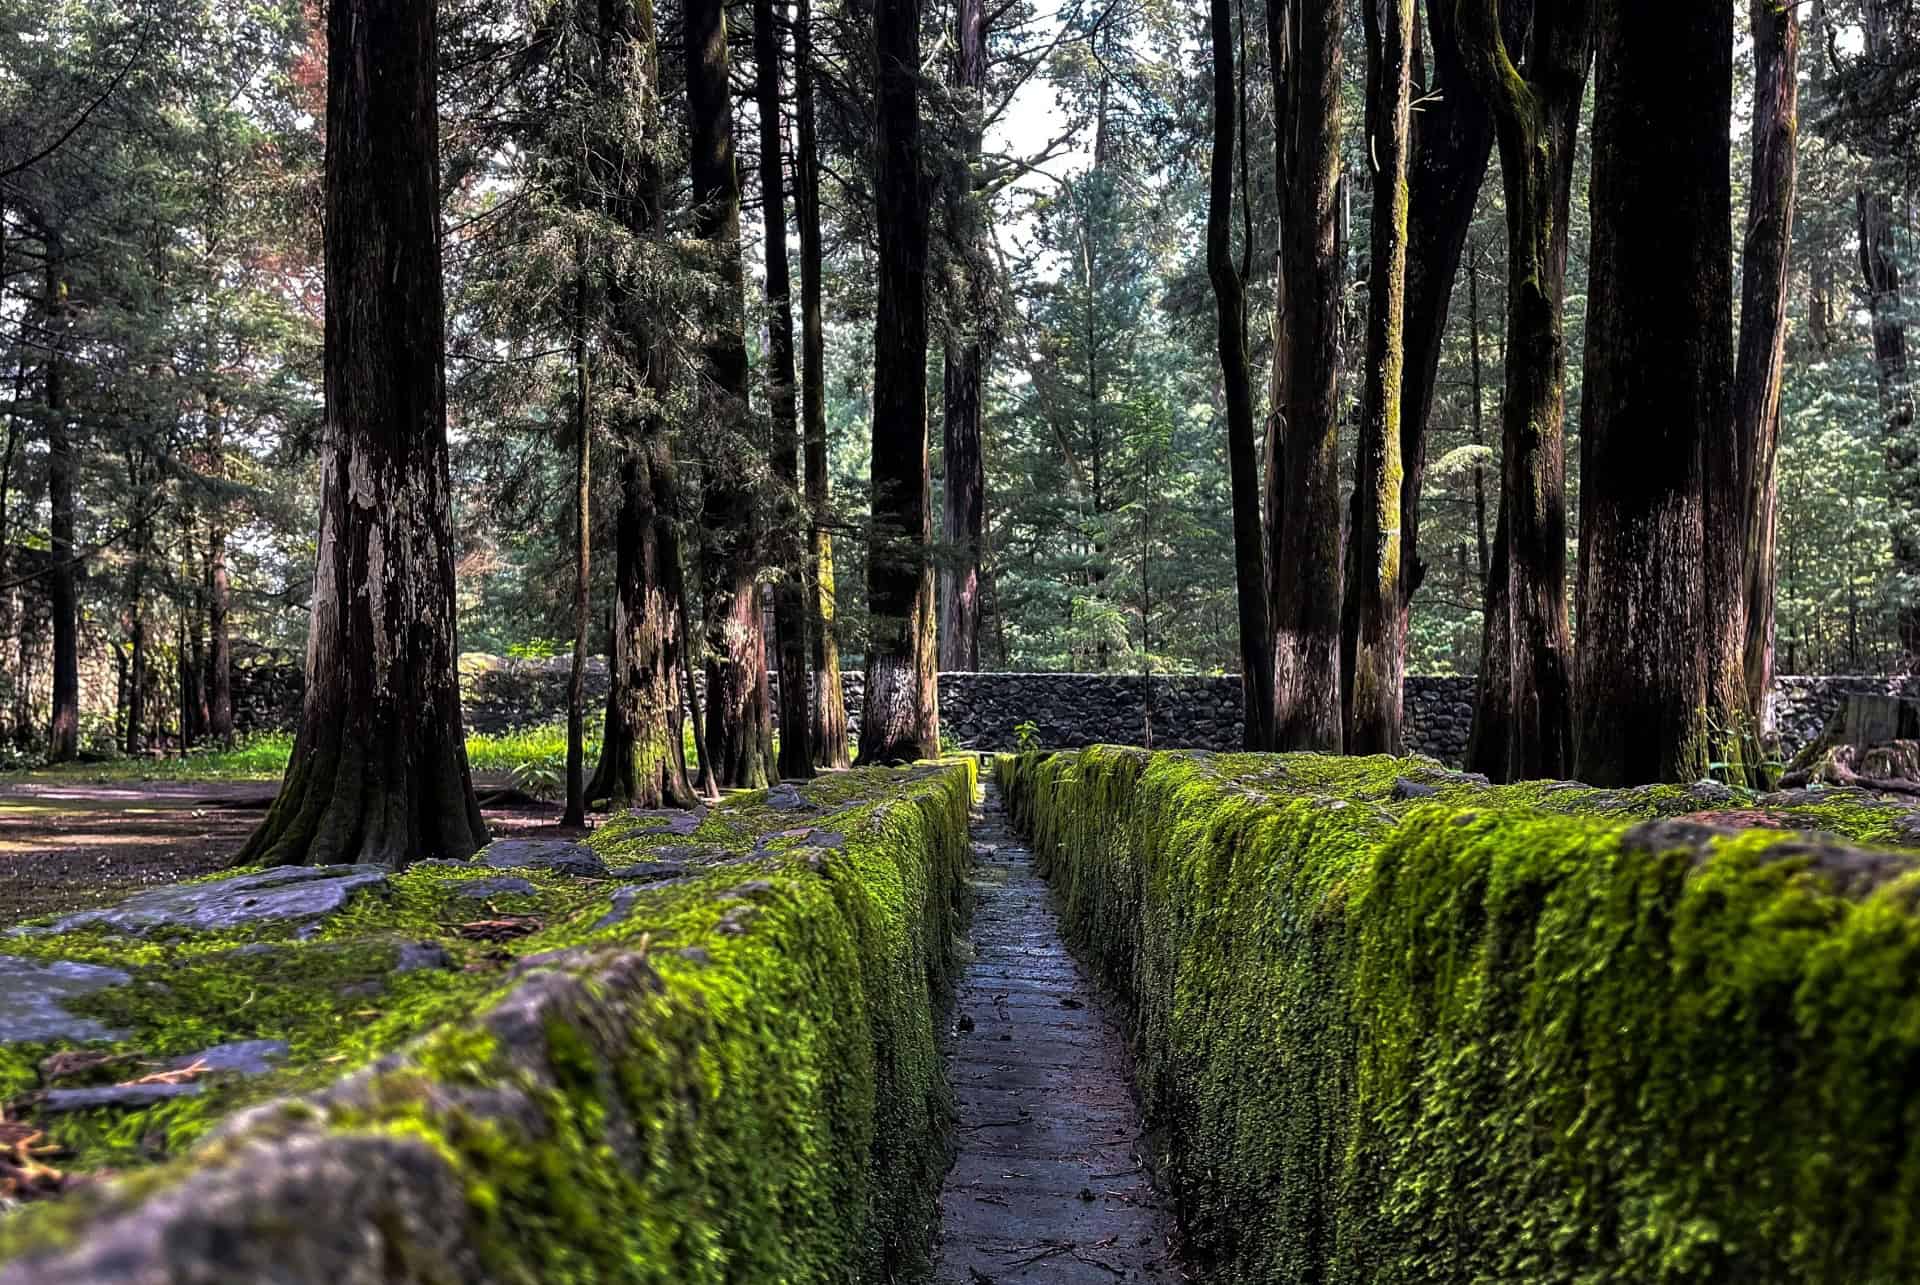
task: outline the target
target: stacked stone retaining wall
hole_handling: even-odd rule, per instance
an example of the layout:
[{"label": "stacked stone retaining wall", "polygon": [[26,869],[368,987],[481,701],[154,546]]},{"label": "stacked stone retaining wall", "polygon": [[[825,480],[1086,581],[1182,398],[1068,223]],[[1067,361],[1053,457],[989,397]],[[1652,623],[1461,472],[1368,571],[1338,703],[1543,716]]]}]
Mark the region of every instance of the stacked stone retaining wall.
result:
[{"label": "stacked stone retaining wall", "polygon": [[[1241,684],[1237,676],[1197,677],[1102,673],[951,672],[940,675],[942,733],[949,742],[968,749],[1007,749],[1018,744],[1021,725],[1031,722],[1036,743],[1047,748],[1073,748],[1100,743],[1145,744],[1163,748],[1238,749],[1241,736]],[[461,660],[468,730],[492,734],[550,721],[565,715],[568,660],[521,660],[469,654]],[[1471,729],[1475,680],[1472,676],[1410,676],[1406,679],[1405,702],[1409,749],[1451,764],[1463,759]],[[1812,738],[1849,693],[1889,693],[1920,697],[1920,677],[1780,676],[1775,691],[1777,718],[1788,755]],[[290,730],[298,721],[303,676],[297,664],[282,661],[237,666],[234,681],[236,718],[243,731]],[[592,658],[585,678],[589,701],[597,708],[605,699],[609,678],[604,659]],[[863,675],[849,671],[842,680],[850,718],[857,731]]]}]

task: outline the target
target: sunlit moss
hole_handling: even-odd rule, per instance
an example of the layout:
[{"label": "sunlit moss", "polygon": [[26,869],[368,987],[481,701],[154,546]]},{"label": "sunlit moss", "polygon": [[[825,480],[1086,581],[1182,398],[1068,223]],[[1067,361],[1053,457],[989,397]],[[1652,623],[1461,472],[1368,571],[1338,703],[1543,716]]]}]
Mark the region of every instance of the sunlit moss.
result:
[{"label": "sunlit moss", "polygon": [[[516,1281],[895,1282],[924,1269],[951,1110],[934,1036],[936,1012],[953,979],[963,900],[974,770],[971,763],[847,772],[807,787],[809,810],[780,811],[755,794],[736,796],[709,815],[692,841],[630,818],[602,829],[591,842],[614,865],[667,842],[710,844],[715,850],[689,878],[628,890],[613,921],[615,884],[532,873],[538,894],[515,909],[543,917],[539,931],[497,947],[448,938],[454,892],[469,872],[430,866],[396,876],[393,896],[360,901],[311,941],[288,944],[273,956],[232,955],[233,942],[136,943],[141,984],[97,997],[101,1010],[140,1028],[135,1043],[190,1046],[269,1033],[293,1042],[287,1070],[178,1108],[75,1123],[87,1160],[139,1164],[208,1134],[235,1105],[364,1073],[311,1096],[297,1113],[250,1117],[241,1137],[289,1129],[419,1140],[457,1176],[490,1278]],[[0,1256],[74,1235],[79,1217],[70,1204],[0,1219]],[[384,977],[398,941],[420,935],[447,941],[457,969]],[[501,1034],[514,993],[558,977],[534,1040]],[[164,1183],[224,1162],[236,1144],[219,1140],[153,1170]],[[370,963],[387,987],[377,998],[339,992],[342,979],[363,978]],[[71,958],[97,933],[36,940],[35,949]],[[525,1112],[474,1109],[503,1096],[528,1103]],[[792,833],[754,853],[764,839],[795,829],[827,831],[813,844]],[[24,1079],[38,1050],[19,1050],[11,1073]],[[148,968],[172,978],[165,994],[146,986]]]},{"label": "sunlit moss", "polygon": [[1859,798],[1757,807],[1754,795],[1675,787],[1611,792],[1538,784],[1492,789],[1410,760],[1166,754],[1099,748],[997,762],[1003,786],[1067,906],[1071,932],[1129,1001],[1143,1102],[1162,1138],[1191,1248],[1225,1280],[1375,1282],[1907,1281],[1919,1276],[1920,1137],[1909,1088],[1920,1069],[1920,862],[1855,853],[1771,829],[1728,835],[1631,823],[1731,808],[1863,839],[1888,831],[1897,812]]}]

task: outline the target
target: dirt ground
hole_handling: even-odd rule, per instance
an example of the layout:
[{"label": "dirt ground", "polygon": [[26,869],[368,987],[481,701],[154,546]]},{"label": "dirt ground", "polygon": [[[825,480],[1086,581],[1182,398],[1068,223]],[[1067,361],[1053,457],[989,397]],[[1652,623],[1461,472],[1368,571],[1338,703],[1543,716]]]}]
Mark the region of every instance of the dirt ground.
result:
[{"label": "dirt ground", "polygon": [[[278,783],[224,783],[136,782],[100,784],[26,780],[0,783],[0,929],[34,916],[109,905],[144,887],[210,873],[225,867],[267,810]],[[508,795],[503,782],[477,780],[486,818],[495,836],[537,837],[578,833],[559,828],[560,806]]]}]

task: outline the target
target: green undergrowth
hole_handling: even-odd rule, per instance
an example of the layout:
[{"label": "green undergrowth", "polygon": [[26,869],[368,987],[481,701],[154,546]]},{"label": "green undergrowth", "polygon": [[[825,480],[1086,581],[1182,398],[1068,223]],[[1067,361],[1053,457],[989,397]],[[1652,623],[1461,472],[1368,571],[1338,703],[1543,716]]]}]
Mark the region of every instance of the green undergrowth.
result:
[{"label": "green undergrowth", "polygon": [[[1535,783],[1495,788],[1416,760],[1162,753],[1103,748],[995,761],[1012,808],[1065,902],[1070,933],[1125,999],[1135,1035],[1141,1098],[1160,1137],[1190,1250],[1217,1282],[1811,1282],[1882,1285],[1920,1278],[1920,915],[1920,857],[1843,846],[1897,835],[1904,810],[1852,795],[1754,797],[1710,787],[1602,791]],[[1742,828],[1759,823],[1824,832]]]},{"label": "green undergrowth", "polygon": [[[610,867],[664,857],[693,863],[690,877],[644,885],[528,871],[416,867],[393,877],[383,894],[363,895],[306,941],[284,931],[141,942],[95,930],[7,938],[0,951],[126,967],[136,981],[68,1004],[129,1034],[101,1048],[154,1062],[234,1039],[283,1038],[292,1046],[283,1068],[266,1077],[207,1082],[204,1094],[135,1112],[86,1111],[48,1121],[72,1168],[152,1169],[136,1186],[216,1182],[237,1141],[297,1129],[310,1138],[409,1140],[457,1184],[482,1278],[520,1281],[891,1282],[924,1270],[951,1109],[934,1037],[936,1012],[952,986],[961,923],[974,769],[971,759],[904,769],[854,769],[806,785],[800,810],[770,807],[763,792],[734,796],[707,814],[691,835],[670,835],[656,813],[616,817],[589,840]],[[110,1187],[0,1217],[0,1258],[64,1240],[83,1247],[87,1222],[136,1198]],[[30,1105],[49,1046],[0,1045],[0,1097]],[[527,877],[537,891],[478,903],[455,895],[468,878]],[[457,925],[481,919],[517,919],[534,930],[506,941],[469,941]],[[401,942],[438,944],[449,966],[394,973]],[[293,1107],[266,1107],[233,1126],[235,1109],[295,1095]]]},{"label": "green undergrowth", "polygon": [[[38,768],[19,774],[0,773],[0,780],[109,784],[129,781],[208,782],[274,781],[284,776],[293,745],[292,732],[264,732],[244,737],[231,749],[207,747],[180,754],[151,757],[113,757]],[[467,748],[470,769],[475,773],[508,774],[526,764],[565,759],[567,726],[562,720],[499,733],[468,733]],[[590,726],[585,739],[590,757],[597,748],[600,738],[597,726]]]}]

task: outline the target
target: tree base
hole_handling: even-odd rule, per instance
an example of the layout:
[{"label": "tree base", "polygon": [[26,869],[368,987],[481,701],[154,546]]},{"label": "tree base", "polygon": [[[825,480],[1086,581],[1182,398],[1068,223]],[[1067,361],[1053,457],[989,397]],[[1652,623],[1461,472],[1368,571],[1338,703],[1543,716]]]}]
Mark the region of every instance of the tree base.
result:
[{"label": "tree base", "polygon": [[235,866],[374,863],[400,868],[422,858],[466,859],[485,844],[489,836],[472,785],[463,745],[411,744],[403,736],[375,737],[345,736],[337,724],[314,745],[298,737],[286,779],[266,817],[231,863]]},{"label": "tree base", "polygon": [[1920,798],[1920,702],[1889,696],[1861,694],[1848,696],[1840,709],[1832,716],[1819,736],[1800,751],[1781,778],[1782,788],[1797,788],[1816,783],[1859,788]]}]

